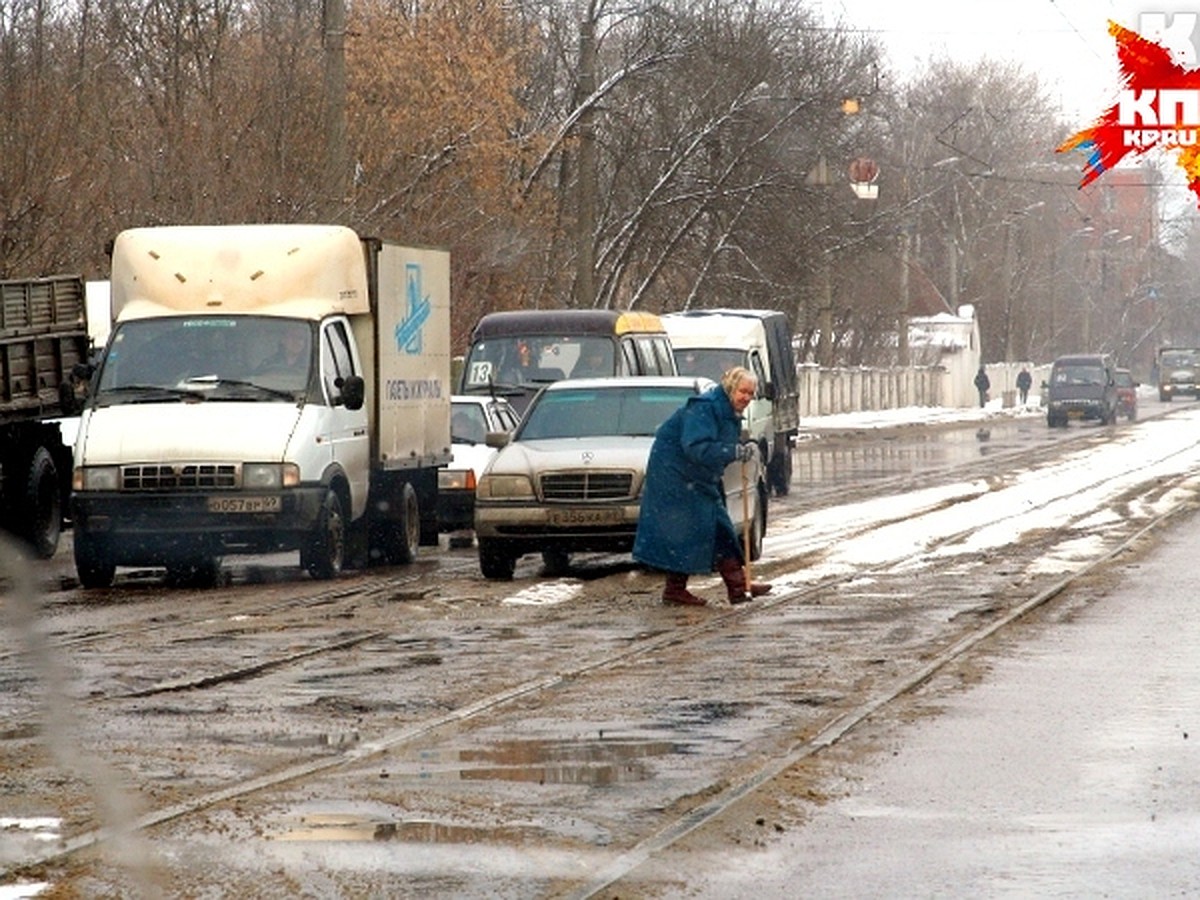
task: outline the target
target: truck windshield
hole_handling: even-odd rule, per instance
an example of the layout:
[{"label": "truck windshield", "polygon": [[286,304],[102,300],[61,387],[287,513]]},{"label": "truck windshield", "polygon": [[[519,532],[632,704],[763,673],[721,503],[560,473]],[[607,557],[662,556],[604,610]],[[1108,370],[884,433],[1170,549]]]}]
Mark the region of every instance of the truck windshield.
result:
[{"label": "truck windshield", "polygon": [[1163,353],[1161,367],[1167,369],[1190,368],[1195,366],[1195,357],[1191,351],[1170,351]]},{"label": "truck windshield", "polygon": [[530,335],[515,335],[479,341],[472,347],[465,363],[463,385],[467,392],[486,390],[491,387],[506,388],[536,388],[567,377],[607,377],[615,374],[613,342],[607,337]]},{"label": "truck windshield", "polygon": [[102,364],[95,400],[104,403],[160,401],[164,395],[216,400],[264,400],[299,399],[308,389],[312,367],[313,347],[312,324],[303,320],[258,316],[176,316],[128,321],[118,325]]},{"label": "truck windshield", "polygon": [[704,377],[719,381],[724,373],[735,366],[747,366],[746,351],[735,348],[677,348],[674,352],[679,375]]}]

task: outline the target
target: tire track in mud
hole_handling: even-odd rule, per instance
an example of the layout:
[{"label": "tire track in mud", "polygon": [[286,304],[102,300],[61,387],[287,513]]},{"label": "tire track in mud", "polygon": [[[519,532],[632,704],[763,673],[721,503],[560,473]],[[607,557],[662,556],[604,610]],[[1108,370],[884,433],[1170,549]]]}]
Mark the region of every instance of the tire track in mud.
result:
[{"label": "tire track in mud", "polygon": [[[520,705],[519,718],[527,720],[552,713],[568,692],[586,691],[589,684],[626,677],[635,669],[683,667],[708,640],[723,646],[740,627],[774,617],[812,627],[829,626],[818,642],[823,646],[843,645],[848,656],[863,652],[852,632],[861,623],[876,619],[893,648],[903,646],[909,668],[890,660],[884,665],[867,660],[868,673],[849,680],[842,691],[810,684],[804,716],[760,727],[764,733],[779,728],[803,735],[800,741],[767,741],[764,749],[746,751],[777,760],[817,750],[874,711],[895,688],[923,675],[929,661],[912,669],[912,663],[960,646],[965,653],[977,640],[963,645],[975,633],[982,640],[1012,616],[1012,606],[993,600],[963,604],[950,619],[958,628],[938,631],[932,644],[918,633],[905,637],[906,619],[945,614],[945,608],[930,602],[935,578],[927,577],[919,586],[926,596],[924,606],[903,592],[911,587],[913,565],[926,571],[937,551],[964,543],[975,528],[944,535],[938,543],[923,542],[917,552],[801,584],[788,579],[786,559],[769,562],[785,591],[759,603],[641,633],[627,633],[592,649],[591,659],[579,659],[580,653],[543,657],[550,674],[518,680],[458,702],[436,715],[423,717],[332,754],[301,755],[295,761],[164,807],[135,821],[135,829],[143,831],[242,799],[367,765],[378,767],[378,759],[418,744],[457,741],[476,728],[491,729],[513,707]],[[601,876],[587,884],[607,884],[634,870],[669,837],[673,840],[716,815],[769,776],[776,763],[739,775],[719,766],[666,806],[674,817],[652,835],[633,842],[623,841],[625,856],[606,853],[594,863]],[[29,865],[44,864],[106,841],[111,833],[102,829],[79,833],[51,852],[8,869],[9,874]],[[1047,545],[1030,542],[1024,563],[1006,560],[1005,569],[1019,570],[1060,539],[1058,532],[1047,532]],[[1158,497],[1189,483],[1187,474],[1157,481]],[[946,565],[944,590],[953,593],[962,575]],[[847,599],[873,591],[881,595],[880,602]],[[972,490],[969,499],[978,501],[985,493]],[[865,540],[873,531],[865,526],[858,534]],[[686,798],[715,798],[706,803]],[[873,695],[879,685],[891,686]],[[1124,540],[1136,541],[1141,531]],[[799,573],[812,579],[812,570]],[[979,619],[988,621],[971,630]],[[1104,559],[1119,551],[1110,549]]]}]

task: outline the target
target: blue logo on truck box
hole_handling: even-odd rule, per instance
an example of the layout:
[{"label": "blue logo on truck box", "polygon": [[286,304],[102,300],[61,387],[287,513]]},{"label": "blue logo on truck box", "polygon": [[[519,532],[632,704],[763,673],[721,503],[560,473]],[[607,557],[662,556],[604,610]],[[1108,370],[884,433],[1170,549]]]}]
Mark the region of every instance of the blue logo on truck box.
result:
[{"label": "blue logo on truck box", "polygon": [[422,331],[432,312],[432,306],[429,296],[422,293],[422,284],[421,265],[409,262],[406,266],[406,280],[407,316],[396,325],[394,334],[397,348],[400,352],[411,354],[420,354],[423,348]]}]

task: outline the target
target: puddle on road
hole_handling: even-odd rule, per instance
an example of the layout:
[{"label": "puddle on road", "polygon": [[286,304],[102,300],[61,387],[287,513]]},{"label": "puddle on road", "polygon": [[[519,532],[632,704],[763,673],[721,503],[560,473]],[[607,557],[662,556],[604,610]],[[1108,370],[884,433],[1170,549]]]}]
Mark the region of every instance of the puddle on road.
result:
[{"label": "puddle on road", "polygon": [[419,751],[413,758],[398,760],[388,775],[398,777],[415,777],[421,780],[484,781],[548,784],[572,784],[603,786],[647,780],[654,776],[648,760],[684,753],[686,749],[678,743],[658,740],[601,739],[592,740],[552,741],[543,740],[505,741],[481,748]]},{"label": "puddle on road", "polygon": [[398,821],[351,813],[314,813],[300,816],[297,823],[285,826],[283,831],[271,837],[278,841],[372,842],[391,842],[438,844],[475,844],[500,841],[507,843],[520,843],[540,836],[541,830],[529,827],[511,827],[489,828],[447,824],[428,820]]}]

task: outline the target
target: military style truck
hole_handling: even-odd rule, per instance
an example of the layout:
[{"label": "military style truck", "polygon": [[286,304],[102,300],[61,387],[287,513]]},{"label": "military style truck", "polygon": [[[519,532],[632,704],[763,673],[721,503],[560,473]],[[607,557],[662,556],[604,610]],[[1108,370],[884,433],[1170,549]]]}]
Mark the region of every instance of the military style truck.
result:
[{"label": "military style truck", "polygon": [[38,557],[49,558],[56,552],[70,491],[72,461],[71,446],[64,440],[58,419],[76,414],[86,388],[86,368],[90,349],[85,300],[85,281],[77,275],[0,281],[0,526],[23,541]]},{"label": "military style truck", "polygon": [[88,587],[108,586],[118,565],[163,566],[171,579],[195,582],[215,579],[223,555],[298,549],[300,563],[314,578],[335,578],[346,564],[412,561],[419,545],[437,543],[437,475],[450,459],[449,253],[363,237],[340,225],[271,225],[141,227],[121,232],[113,243],[110,294],[115,323],[79,424],[72,494],[75,564],[81,583]]},{"label": "military style truck", "polygon": [[1165,347],[1158,350],[1156,362],[1159,396],[1161,401],[1168,402],[1179,396],[1200,397],[1200,348],[1176,347]]}]

